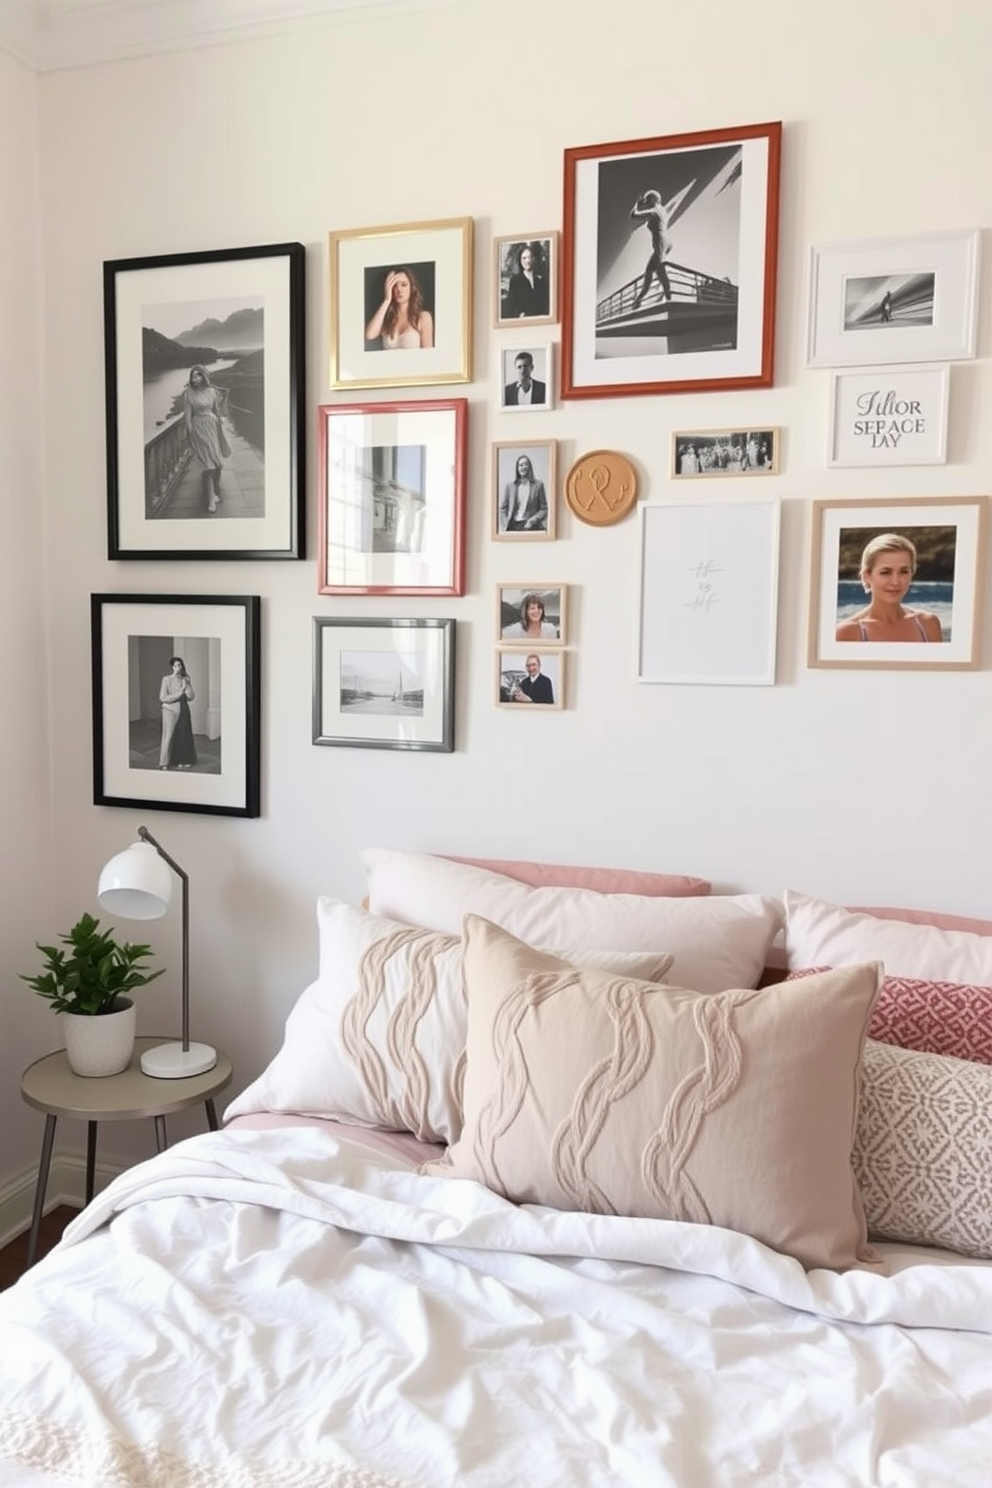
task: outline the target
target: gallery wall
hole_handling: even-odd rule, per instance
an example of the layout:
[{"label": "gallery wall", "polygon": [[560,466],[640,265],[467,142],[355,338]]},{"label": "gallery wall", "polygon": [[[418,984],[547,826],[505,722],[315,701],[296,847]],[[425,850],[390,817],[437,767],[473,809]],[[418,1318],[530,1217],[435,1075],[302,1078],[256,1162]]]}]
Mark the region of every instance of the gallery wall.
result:
[{"label": "gallery wall", "polygon": [[[798,889],[851,903],[898,903],[987,916],[992,900],[988,741],[992,727],[992,607],[985,608],[977,671],[808,670],[805,661],[812,500],[988,494],[992,469],[988,230],[992,212],[992,8],[986,3],[804,6],[761,0],[703,0],[690,8],[631,0],[533,0],[522,37],[518,16],[487,0],[462,0],[305,21],[268,38],[27,78],[12,68],[2,108],[39,119],[39,145],[0,156],[33,222],[31,167],[37,159],[42,228],[0,249],[0,292],[20,323],[19,350],[0,353],[7,398],[0,418],[43,437],[18,443],[21,479],[0,494],[4,526],[34,532],[30,566],[3,550],[10,581],[0,592],[10,662],[28,673],[30,737],[8,729],[0,791],[14,816],[46,837],[57,822],[60,850],[23,879],[7,834],[2,851],[19,909],[3,903],[5,983],[30,961],[31,945],[93,907],[98,868],[145,821],[191,874],[194,1032],[230,1050],[242,1086],[276,1047],[287,1008],[316,971],[315,895],[361,897],[363,845],[643,867],[705,875],[721,891]],[[459,390],[470,400],[467,588],[463,599],[318,597],[316,577],[317,440],[311,436],[307,480],[311,554],[304,563],[107,561],[101,264],[108,259],[299,240],[307,248],[307,428],[315,437],[317,405],[347,398],[328,389],[328,231],[458,216],[475,219],[474,380]],[[491,443],[519,435],[513,415],[499,412],[498,356],[513,334],[492,329],[492,236],[559,228],[565,148],[767,121],[784,121],[775,385],[771,389],[585,400],[527,416],[528,437],[558,440],[560,471],[589,449],[619,449],[636,463],[644,501],[672,499],[668,448],[673,429],[776,425],[782,430],[781,472],[759,486],[782,501],[776,685],[752,687],[646,685],[636,680],[638,517],[595,529],[559,507],[557,540],[520,547],[489,540]],[[257,821],[92,805],[88,613],[92,592],[262,596],[262,811]],[[805,366],[805,279],[811,243],[929,233],[941,228],[983,228],[979,356],[953,367],[947,464],[908,468],[827,469],[829,371]],[[456,750],[449,755],[311,745],[311,632],[314,615],[453,617],[457,621]],[[566,708],[527,716],[493,706],[496,584],[572,585]],[[142,997],[138,1031],[169,1031],[175,1022],[178,927],[174,918],[144,929],[172,971]],[[36,376],[30,301],[20,299],[31,234],[40,232],[44,322],[41,409],[18,391],[22,355]],[[10,1069],[0,1097],[4,1174],[30,1173],[41,1121],[20,1111]],[[11,1070],[56,1042],[49,1023],[19,1021]],[[150,1149],[147,1135],[119,1127],[106,1135],[106,1161]],[[48,692],[55,722],[39,746]],[[68,1126],[61,1139],[77,1152],[83,1135]]]}]

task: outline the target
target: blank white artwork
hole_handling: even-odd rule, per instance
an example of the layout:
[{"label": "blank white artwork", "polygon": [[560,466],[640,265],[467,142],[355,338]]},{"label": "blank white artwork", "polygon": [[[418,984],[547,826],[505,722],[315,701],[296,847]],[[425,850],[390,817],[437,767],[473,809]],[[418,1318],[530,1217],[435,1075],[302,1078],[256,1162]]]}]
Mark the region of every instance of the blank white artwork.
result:
[{"label": "blank white artwork", "polygon": [[723,685],[774,685],[775,673],[780,506],[778,500],[744,501],[727,500],[716,502],[653,503],[642,506],[638,679],[642,682]]}]

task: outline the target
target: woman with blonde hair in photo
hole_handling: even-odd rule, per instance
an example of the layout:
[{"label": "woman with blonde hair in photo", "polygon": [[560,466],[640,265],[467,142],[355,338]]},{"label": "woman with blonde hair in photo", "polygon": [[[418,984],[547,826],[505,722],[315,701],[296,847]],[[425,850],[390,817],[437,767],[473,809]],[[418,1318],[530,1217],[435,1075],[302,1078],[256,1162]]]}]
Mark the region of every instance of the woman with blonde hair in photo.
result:
[{"label": "woman with blonde hair in photo", "polygon": [[836,629],[836,641],[885,643],[894,642],[922,643],[943,641],[940,618],[932,612],[904,606],[903,601],[913,581],[917,565],[917,550],[910,539],[894,533],[884,533],[872,539],[864,548],[860,566],[860,580],[870,599],[868,605],[848,620],[841,622]]}]

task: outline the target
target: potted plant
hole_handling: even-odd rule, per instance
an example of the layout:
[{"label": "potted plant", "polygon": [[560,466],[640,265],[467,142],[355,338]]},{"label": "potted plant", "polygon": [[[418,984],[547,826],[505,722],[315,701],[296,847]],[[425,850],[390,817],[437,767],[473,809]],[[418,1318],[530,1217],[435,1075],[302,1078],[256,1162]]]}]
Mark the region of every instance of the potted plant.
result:
[{"label": "potted plant", "polygon": [[76,1074],[102,1077],[127,1068],[133,1050],[136,1020],[134,1004],[127,994],[163,975],[164,968],[148,970],[146,964],[153,953],[148,945],[115,942],[112,929],[101,932],[99,920],[85,912],[68,933],[58,936],[62,947],[35,943],[45,957],[44,971],[31,976],[22,974],[22,978],[65,1019],[66,1049],[69,1064]]}]

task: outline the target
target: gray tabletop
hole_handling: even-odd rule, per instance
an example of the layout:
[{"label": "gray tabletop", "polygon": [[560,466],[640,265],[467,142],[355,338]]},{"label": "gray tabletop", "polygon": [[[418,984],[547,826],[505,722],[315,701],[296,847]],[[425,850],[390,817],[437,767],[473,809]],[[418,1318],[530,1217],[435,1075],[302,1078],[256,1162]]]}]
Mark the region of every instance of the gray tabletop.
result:
[{"label": "gray tabletop", "polygon": [[21,1093],[27,1103],[45,1113],[94,1121],[128,1120],[165,1115],[205,1102],[224,1089],[232,1079],[232,1065],[227,1055],[218,1049],[216,1063],[209,1071],[187,1078],[169,1079],[151,1077],[141,1071],[139,1061],[144,1050],[172,1041],[165,1037],[137,1037],[130,1065],[118,1074],[102,1077],[82,1077],[71,1072],[64,1049],[41,1058],[26,1069],[21,1080]]}]

